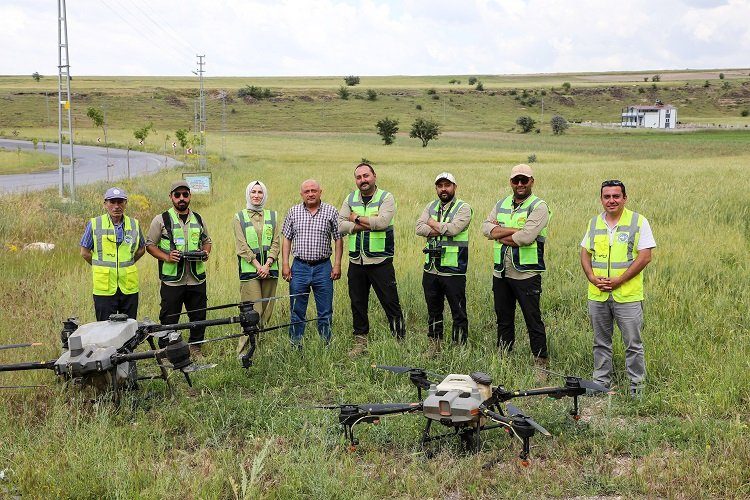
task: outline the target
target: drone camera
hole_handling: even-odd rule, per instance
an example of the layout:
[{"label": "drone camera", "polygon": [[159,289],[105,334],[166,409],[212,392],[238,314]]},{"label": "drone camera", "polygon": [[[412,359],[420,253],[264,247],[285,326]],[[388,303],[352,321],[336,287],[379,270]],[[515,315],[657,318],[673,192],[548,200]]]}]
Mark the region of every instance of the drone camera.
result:
[{"label": "drone camera", "polygon": [[443,400],[439,402],[439,412],[441,416],[451,416],[452,412],[451,411],[450,402],[445,400]]}]

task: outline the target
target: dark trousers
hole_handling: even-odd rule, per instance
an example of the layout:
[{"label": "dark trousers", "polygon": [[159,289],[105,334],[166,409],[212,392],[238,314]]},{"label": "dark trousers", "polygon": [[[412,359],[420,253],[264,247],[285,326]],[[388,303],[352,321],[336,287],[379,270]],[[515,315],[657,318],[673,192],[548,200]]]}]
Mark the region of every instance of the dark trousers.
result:
[{"label": "dark trousers", "polygon": [[516,301],[520,305],[528,331],[531,351],[534,356],[546,358],[548,356],[545,326],[541,318],[540,303],[540,298],[542,290],[540,274],[531,278],[520,280],[493,277],[493,286],[494,304],[497,321],[498,348],[512,350],[515,339],[515,326],[514,321],[515,317]]},{"label": "dark trousers", "polygon": [[468,336],[468,321],[466,309],[466,275],[445,276],[424,272],[422,282],[428,313],[428,337],[442,340],[444,328],[443,317],[445,299],[447,299],[452,314],[452,342],[466,343]]},{"label": "dark trousers", "polygon": [[379,301],[385,312],[391,333],[399,339],[405,337],[405,323],[399,300],[395,272],[392,261],[388,260],[380,264],[366,265],[361,265],[350,263],[348,269],[348,287],[351,303],[353,322],[353,334],[358,335],[365,335],[369,333],[368,307],[370,286],[373,288]]},{"label": "dark trousers", "polygon": [[[187,312],[197,309],[203,309],[207,307],[206,282],[201,284],[195,285],[169,286],[162,283],[160,288],[161,304],[161,308],[159,316],[159,322],[163,324],[173,324],[186,321],[177,315],[182,311],[183,303]],[[189,342],[193,342],[204,340],[205,327],[190,328]],[[206,311],[202,310],[188,313],[188,317],[190,321],[200,321],[206,319]],[[160,348],[166,346],[167,339],[159,339]]]},{"label": "dark trousers", "polygon": [[125,294],[118,288],[115,294],[110,296],[93,295],[94,308],[97,321],[104,321],[108,320],[110,315],[118,313],[125,314],[130,318],[137,319],[137,314],[139,293],[129,294]]}]

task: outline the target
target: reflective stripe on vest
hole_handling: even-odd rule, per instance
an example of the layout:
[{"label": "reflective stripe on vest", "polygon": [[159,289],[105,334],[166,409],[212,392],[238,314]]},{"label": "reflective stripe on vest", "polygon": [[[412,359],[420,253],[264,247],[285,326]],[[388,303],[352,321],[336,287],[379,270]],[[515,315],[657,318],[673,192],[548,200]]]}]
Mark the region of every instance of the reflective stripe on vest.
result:
[{"label": "reflective stripe on vest", "polygon": [[[247,209],[242,209],[235,216],[240,222],[246,242],[260,263],[264,265],[267,260],[276,226],[277,222],[277,211],[263,210],[264,222],[262,227],[261,242],[258,241],[258,235],[251,220],[250,211]],[[257,270],[254,265],[238,255],[238,267],[239,277],[241,281],[247,281],[258,277]],[[278,278],[278,264],[275,259],[270,268],[270,275],[274,278]]]},{"label": "reflective stripe on vest", "polygon": [[[393,220],[384,231],[362,231],[348,235],[348,243],[349,257],[354,259],[359,258],[361,251],[366,256],[371,258],[388,257],[393,257],[395,248]],[[381,204],[390,193],[381,189],[377,189],[369,203],[363,204],[359,190],[350,193],[347,202],[352,212],[359,216],[373,217],[378,215]]]},{"label": "reflective stripe on vest", "polygon": [[[493,250],[494,270],[500,272],[504,271],[504,256],[507,249],[511,249],[512,262],[515,269],[520,272],[528,271],[539,272],[546,270],[544,259],[544,248],[548,232],[548,226],[545,226],[540,232],[534,242],[527,246],[517,247],[502,244],[496,239],[493,244]],[[519,206],[513,209],[513,197],[509,196],[497,202],[496,207],[497,216],[496,220],[505,227],[522,229],[533,210],[541,203],[547,203],[536,195],[531,195]],[[548,208],[548,224],[553,212]]]},{"label": "reflective stripe on vest", "polygon": [[[588,247],[591,257],[591,262],[594,275],[598,277],[616,277],[622,275],[625,271],[634,261],[638,254],[637,248],[640,237],[640,231],[644,218],[637,213],[624,208],[615,231],[612,243],[610,243],[608,228],[601,215],[594,216],[589,223],[589,238]],[[639,301],[643,300],[643,276],[640,272],[638,275],[627,281],[611,292],[613,299],[617,302],[622,303]],[[605,301],[609,298],[610,292],[603,292],[589,282],[588,291],[588,299],[596,301]]]},{"label": "reflective stripe on vest", "polygon": [[[174,208],[170,208],[167,212],[172,223],[172,240],[166,238],[162,235],[158,247],[167,254],[173,249],[181,251],[196,251],[201,249],[201,236],[204,230],[191,210],[186,224],[187,234],[185,236],[179,216]],[[182,278],[185,271],[185,259],[182,259],[177,263],[159,261],[159,269],[160,279],[165,282],[178,281]],[[189,266],[190,272],[196,280],[201,281],[205,279],[205,263],[201,261],[192,261]]]},{"label": "reflective stripe on vest", "polygon": [[[442,235],[430,238],[424,248],[428,248],[430,240],[438,243],[443,249],[439,262],[434,262],[435,268],[438,272],[449,274],[461,275],[466,274],[469,256],[469,223],[459,234],[453,236],[448,236]],[[438,211],[440,204],[440,200],[435,200],[428,208],[428,214],[434,221],[450,223],[464,203],[462,200],[455,200],[448,208],[447,212],[443,214],[441,219]],[[429,270],[432,266],[429,254],[425,254],[424,270]],[[473,218],[473,209],[471,212]]]},{"label": "reflective stripe on vest", "polygon": [[135,265],[134,257],[140,243],[139,238],[140,232],[138,220],[127,216],[123,216],[123,239],[119,246],[116,242],[116,234],[114,225],[109,215],[103,215],[91,219],[91,224],[93,243],[91,267],[93,280],[93,294],[101,296],[111,296],[115,294],[118,288],[125,294],[133,294],[139,292],[139,284],[138,271]]}]

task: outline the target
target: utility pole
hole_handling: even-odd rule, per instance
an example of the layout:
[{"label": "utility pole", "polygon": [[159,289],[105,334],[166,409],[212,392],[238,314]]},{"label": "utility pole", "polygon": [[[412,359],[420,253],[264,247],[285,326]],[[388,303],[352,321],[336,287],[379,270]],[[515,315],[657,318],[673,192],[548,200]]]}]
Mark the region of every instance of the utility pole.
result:
[{"label": "utility pole", "polygon": [[50,115],[49,100],[49,96],[47,91],[45,91],[45,98],[47,117],[47,123],[49,124],[51,121]]},{"label": "utility pole", "polygon": [[541,97],[541,112],[540,125],[543,124],[544,108],[544,97]]},{"label": "utility pole", "polygon": [[[58,0],[58,147],[59,189],[60,198],[65,196],[65,170],[69,171],[69,191],[71,200],[75,202],[75,173],[73,149],[73,135],[71,115],[70,67],[69,62],[66,8],[65,0]],[[67,139],[68,163],[65,162],[63,151],[65,137]]]},{"label": "utility pole", "polygon": [[198,123],[199,127],[199,138],[200,142],[199,149],[199,168],[206,169],[206,145],[205,128],[206,122],[205,99],[203,74],[205,71],[203,68],[205,55],[195,55],[198,59],[198,70],[193,73],[198,75],[200,88],[199,95]]},{"label": "utility pole", "polygon": [[226,91],[222,95],[222,159],[224,159],[226,155],[225,154],[225,146],[226,142],[225,138],[226,132]]}]

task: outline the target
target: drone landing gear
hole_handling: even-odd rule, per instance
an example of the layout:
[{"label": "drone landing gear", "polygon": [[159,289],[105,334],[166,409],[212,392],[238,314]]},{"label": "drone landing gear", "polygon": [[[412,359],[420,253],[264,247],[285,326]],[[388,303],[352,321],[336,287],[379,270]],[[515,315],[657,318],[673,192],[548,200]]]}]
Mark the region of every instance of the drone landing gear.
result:
[{"label": "drone landing gear", "polygon": [[[171,393],[172,391],[172,387],[169,381],[168,377],[168,373],[165,366],[163,364],[163,360],[165,359],[165,355],[157,355],[156,358],[157,365],[159,366],[161,377],[165,382]],[[147,339],[151,350],[155,351],[157,349],[153,337],[149,336]]]},{"label": "drone landing gear", "polygon": [[257,340],[256,336],[257,332],[252,331],[248,333],[248,339],[247,343],[249,344],[248,350],[240,359],[243,368],[248,369],[254,364],[252,358],[256,349],[257,344]]},{"label": "drone landing gear", "polygon": [[574,420],[578,421],[581,417],[579,413],[579,407],[578,396],[574,394],[573,399],[573,407],[570,411],[570,414]]},{"label": "drone landing gear", "polygon": [[430,435],[431,426],[433,421],[428,419],[422,434],[422,438],[420,443],[425,454],[429,458],[434,457],[434,450],[428,448],[427,444],[433,442],[441,441],[448,438],[457,437],[460,443],[467,452],[476,453],[481,450],[481,438],[480,433],[484,428],[480,426],[478,422],[475,425],[462,427],[458,426],[454,427],[452,431],[441,434]]}]

